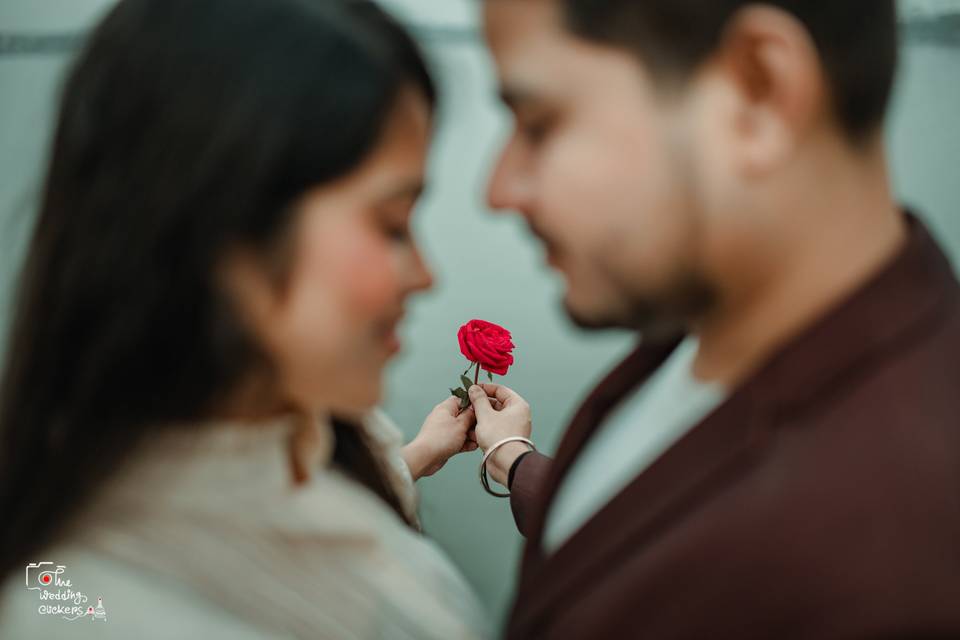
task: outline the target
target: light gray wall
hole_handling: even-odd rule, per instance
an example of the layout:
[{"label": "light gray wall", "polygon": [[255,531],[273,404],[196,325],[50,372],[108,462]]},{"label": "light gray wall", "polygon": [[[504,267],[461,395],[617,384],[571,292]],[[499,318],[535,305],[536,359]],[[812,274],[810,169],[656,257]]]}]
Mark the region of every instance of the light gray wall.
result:
[{"label": "light gray wall", "polygon": [[[543,266],[540,249],[526,237],[516,219],[492,216],[485,208],[482,196],[490,164],[509,123],[493,97],[494,80],[490,62],[475,31],[477,3],[473,0],[383,0],[415,23],[442,87],[441,122],[432,157],[430,190],[416,215],[415,230],[438,277],[436,289],[416,300],[403,329],[405,350],[389,368],[386,407],[410,438],[429,409],[444,397],[466,365],[458,351],[454,332],[465,321],[476,316],[502,323],[514,332],[517,362],[504,381],[527,396],[533,408],[536,441],[551,453],[570,414],[595,380],[631,343],[628,335],[613,333],[586,336],[571,329],[559,309],[560,282]],[[56,41],[20,41],[27,53],[13,53],[2,33],[70,33],[82,30],[109,4],[108,0],[5,0],[0,9],[0,329],[5,325],[9,311],[7,299],[36,201],[37,183],[50,128],[58,81],[68,57],[67,47]],[[908,38],[889,133],[898,194],[925,215],[960,265],[960,171],[960,123],[960,41],[953,26],[927,25]],[[451,461],[439,474],[421,482],[423,523],[473,582],[492,614],[500,619],[512,592],[520,540],[514,529],[507,503],[484,495],[477,479],[478,454],[467,454]]]}]

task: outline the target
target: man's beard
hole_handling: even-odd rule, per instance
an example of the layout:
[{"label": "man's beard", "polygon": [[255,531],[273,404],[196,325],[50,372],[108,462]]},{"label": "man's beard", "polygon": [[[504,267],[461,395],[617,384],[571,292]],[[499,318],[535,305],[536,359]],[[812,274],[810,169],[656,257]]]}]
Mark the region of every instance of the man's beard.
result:
[{"label": "man's beard", "polygon": [[580,329],[591,331],[611,329],[626,329],[639,332],[646,342],[658,342],[670,340],[688,331],[691,321],[712,309],[717,301],[716,288],[703,276],[691,270],[680,273],[663,293],[656,295],[636,293],[634,283],[618,281],[616,289],[621,292],[621,304],[611,307],[605,312],[590,315],[574,310],[565,299],[563,306],[572,323]]}]

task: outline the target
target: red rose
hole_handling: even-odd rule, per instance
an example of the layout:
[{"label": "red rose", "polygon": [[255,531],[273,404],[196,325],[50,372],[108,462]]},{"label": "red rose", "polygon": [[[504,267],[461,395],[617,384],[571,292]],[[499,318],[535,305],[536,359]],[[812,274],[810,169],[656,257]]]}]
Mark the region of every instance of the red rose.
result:
[{"label": "red rose", "polygon": [[499,375],[506,375],[509,366],[514,363],[512,351],[515,346],[511,340],[510,332],[498,325],[482,320],[475,319],[460,327],[458,334],[460,349],[464,356],[471,361],[479,364],[481,368],[491,373]]},{"label": "red rose", "polygon": [[[510,332],[498,325],[483,320],[473,319],[458,329],[458,339],[461,353],[471,361],[471,366],[459,377],[463,386],[450,389],[451,394],[459,398],[461,411],[470,406],[468,390],[472,384],[477,384],[481,368],[487,371],[488,378],[492,381],[492,374],[505,375],[508,369],[514,362],[512,351],[514,347]],[[474,368],[473,380],[466,376]]]}]

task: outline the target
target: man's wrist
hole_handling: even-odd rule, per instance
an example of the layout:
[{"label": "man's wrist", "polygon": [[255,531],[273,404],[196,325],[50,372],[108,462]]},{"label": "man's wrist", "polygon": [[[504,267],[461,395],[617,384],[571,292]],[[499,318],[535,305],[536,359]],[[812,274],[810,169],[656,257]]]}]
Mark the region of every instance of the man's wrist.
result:
[{"label": "man's wrist", "polygon": [[532,449],[521,454],[514,460],[509,469],[506,484],[506,488],[511,491],[513,486],[515,475],[518,468],[522,462],[526,457],[534,452]]},{"label": "man's wrist", "polygon": [[507,486],[508,476],[509,470],[515,460],[525,453],[530,452],[530,447],[523,442],[515,441],[504,444],[495,451],[488,460],[487,465],[489,475],[497,482],[503,486]]}]

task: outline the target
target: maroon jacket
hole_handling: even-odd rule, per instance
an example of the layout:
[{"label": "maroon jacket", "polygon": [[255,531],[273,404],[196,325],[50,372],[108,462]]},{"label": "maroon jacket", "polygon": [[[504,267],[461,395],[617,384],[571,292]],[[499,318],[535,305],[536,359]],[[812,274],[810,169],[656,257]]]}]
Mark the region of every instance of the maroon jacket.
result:
[{"label": "maroon jacket", "polygon": [[960,637],[960,286],[946,258],[921,224],[910,217],[910,238],[898,257],[865,286],[787,344],[721,406],[626,487],[550,557],[540,545],[545,515],[561,480],[608,410],[659,366],[677,344],[639,347],[604,380],[580,408],[560,445],[555,461],[529,453],[516,468],[510,501],[518,527],[527,538],[517,596],[507,629],[507,638],[783,639]]}]

